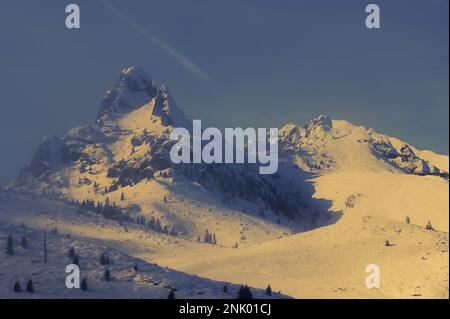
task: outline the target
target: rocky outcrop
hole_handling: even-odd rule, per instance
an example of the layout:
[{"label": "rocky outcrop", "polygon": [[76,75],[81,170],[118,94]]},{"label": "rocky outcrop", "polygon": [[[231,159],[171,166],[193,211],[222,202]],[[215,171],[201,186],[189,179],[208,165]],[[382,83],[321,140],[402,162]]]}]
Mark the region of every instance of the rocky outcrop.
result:
[{"label": "rocky outcrop", "polygon": [[119,116],[140,107],[149,102],[157,96],[157,88],[149,73],[141,69],[133,67],[123,69],[116,85],[113,89],[106,91],[104,96],[97,116],[97,120],[103,120],[108,116]]}]

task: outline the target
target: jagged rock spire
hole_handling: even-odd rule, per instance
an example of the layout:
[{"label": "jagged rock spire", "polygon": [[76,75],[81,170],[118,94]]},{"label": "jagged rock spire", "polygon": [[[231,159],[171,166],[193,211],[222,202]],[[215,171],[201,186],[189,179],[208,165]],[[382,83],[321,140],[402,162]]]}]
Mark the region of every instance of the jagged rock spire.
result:
[{"label": "jagged rock spire", "polygon": [[142,69],[134,67],[128,67],[122,70],[118,81],[113,90],[107,90],[102,100],[100,109],[97,116],[98,121],[106,115],[118,115],[129,112],[144,105],[149,102],[157,96],[157,90],[156,85],[151,76],[148,72]]}]

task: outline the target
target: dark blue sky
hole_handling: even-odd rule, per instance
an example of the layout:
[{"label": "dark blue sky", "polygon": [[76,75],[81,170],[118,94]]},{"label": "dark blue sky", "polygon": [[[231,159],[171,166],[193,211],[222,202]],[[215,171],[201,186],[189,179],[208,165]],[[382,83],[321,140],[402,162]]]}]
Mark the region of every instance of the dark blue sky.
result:
[{"label": "dark blue sky", "polygon": [[[10,180],[31,157],[43,135],[63,132],[72,127],[93,121],[103,92],[114,84],[122,67],[134,65],[148,69],[157,81],[167,83],[175,99],[190,118],[202,119],[206,125],[222,127],[253,126],[260,127],[279,126],[287,122],[302,124],[321,113],[370,127],[380,132],[401,138],[419,147],[447,154],[449,149],[448,34],[448,0],[431,0],[359,1],[355,0],[265,1],[258,0],[246,1],[181,0],[177,1],[49,0],[34,1],[0,0],[0,143],[1,155],[0,184]],[[71,2],[79,4],[81,9],[81,30],[65,29],[65,6]],[[365,5],[376,2],[381,8],[381,30],[365,29]]]}]

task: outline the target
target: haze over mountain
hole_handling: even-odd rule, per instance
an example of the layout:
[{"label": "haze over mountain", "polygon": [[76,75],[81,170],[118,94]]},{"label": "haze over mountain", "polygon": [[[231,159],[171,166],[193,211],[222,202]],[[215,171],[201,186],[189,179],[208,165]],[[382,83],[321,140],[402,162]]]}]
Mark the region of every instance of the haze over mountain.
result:
[{"label": "haze over mountain", "polygon": [[[173,142],[168,138],[173,127],[190,127],[191,123],[174,101],[167,86],[156,82],[147,71],[130,66],[122,71],[115,87],[105,93],[97,116],[92,123],[72,129],[62,136],[48,136],[43,139],[30,162],[0,196],[0,221],[18,224],[25,222],[31,229],[58,227],[59,232],[70,233],[83,243],[91,241],[146,263],[157,263],[175,270],[225,282],[244,284],[263,289],[270,283],[274,290],[299,298],[358,297],[429,297],[448,298],[448,183],[449,157],[420,150],[406,142],[378,133],[374,130],[321,115],[301,126],[289,122],[279,130],[279,171],[272,175],[259,175],[257,164],[173,164],[168,156]],[[365,266],[378,263],[382,273],[381,289],[370,290],[365,287]],[[7,262],[0,273],[15,271]],[[208,289],[223,285],[207,281]],[[2,289],[12,284],[2,277]],[[207,294],[216,297],[225,297],[216,291]],[[183,296],[198,297],[191,290]],[[9,229],[5,225],[2,232],[4,238]],[[429,222],[434,230],[424,228]]]}]

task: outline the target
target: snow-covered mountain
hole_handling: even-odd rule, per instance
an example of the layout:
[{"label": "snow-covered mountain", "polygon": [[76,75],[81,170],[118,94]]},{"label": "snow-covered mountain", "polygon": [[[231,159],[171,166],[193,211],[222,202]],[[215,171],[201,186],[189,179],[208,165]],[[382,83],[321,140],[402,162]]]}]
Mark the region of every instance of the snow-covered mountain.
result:
[{"label": "snow-covered mountain", "polygon": [[[263,289],[270,283],[275,290],[297,297],[410,297],[414,295],[448,297],[448,281],[442,281],[448,273],[448,157],[428,151],[421,151],[405,142],[347,122],[322,115],[304,125],[288,124],[279,130],[279,171],[273,175],[259,175],[257,165],[201,164],[171,164],[169,153],[172,142],[169,138],[172,128],[181,126],[190,129],[190,122],[174,101],[166,85],[158,85],[146,71],[131,67],[123,70],[115,87],[106,92],[96,119],[91,123],[71,130],[64,135],[44,137],[31,161],[0,199],[0,221],[19,223],[27,218],[29,224],[41,229],[52,225],[86,239],[97,240],[127,256],[216,280],[250,284]],[[364,283],[364,266],[375,262],[386,268],[391,285],[376,291],[366,289]],[[25,207],[20,205],[22,196],[30,196],[33,203]],[[437,231],[423,230],[429,220]],[[382,243],[389,240],[400,244],[387,248]],[[55,204],[54,199],[63,200],[65,204]],[[71,217],[65,210],[75,210]]]},{"label": "snow-covered mountain", "polygon": [[[146,71],[130,67],[122,71],[118,82],[113,90],[107,91],[95,123],[72,129],[62,137],[56,136],[45,137],[39,146],[30,164],[21,171],[16,182],[11,185],[10,189],[21,191],[30,191],[42,195],[55,194],[63,198],[81,201],[90,200],[105,202],[107,198],[117,203],[122,193],[127,192],[127,188],[138,189],[144,184],[158,181],[172,186],[196,183],[210,190],[226,204],[233,204],[237,200],[247,201],[249,205],[257,206],[260,214],[271,213],[299,220],[303,218],[302,228],[310,228],[312,213],[303,209],[304,203],[300,189],[293,187],[278,175],[261,177],[258,173],[255,165],[173,165],[169,157],[170,148],[173,143],[169,138],[171,130],[175,127],[181,126],[190,129],[190,123],[172,99],[166,86],[162,84],[159,89]],[[331,218],[326,213],[319,217],[315,211],[314,218]],[[129,204],[133,207],[139,203],[135,201]],[[184,228],[184,223],[180,223],[179,227]]]},{"label": "snow-covered mountain", "polygon": [[448,156],[441,156],[428,151],[421,151],[403,141],[376,132],[372,129],[368,129],[362,126],[358,126],[343,120],[333,120],[324,114],[307,123],[303,128],[293,124],[286,124],[280,131],[282,149],[291,152],[294,160],[301,169],[309,171],[330,171],[356,169],[374,171],[388,171],[408,174],[440,176],[448,180]]},{"label": "snow-covered mountain", "polygon": [[[190,127],[190,123],[185,117],[183,111],[175,104],[165,84],[158,86],[146,71],[131,66],[122,71],[115,87],[105,93],[96,121],[91,124],[72,129],[62,137],[55,136],[46,136],[39,146],[31,162],[22,171],[13,187],[18,189],[22,188],[53,192],[62,192],[88,184],[94,183],[97,189],[111,188],[115,189],[137,183],[143,179],[151,178],[172,166],[167,156],[171,143],[168,137],[173,127]],[[295,124],[287,124],[280,129],[280,153],[284,162],[294,162],[302,171],[313,172],[321,172],[352,169],[399,172],[409,174],[441,176],[448,179],[448,156],[441,156],[428,151],[420,151],[407,143],[385,135],[379,134],[373,130],[341,120],[333,120],[325,115],[321,115],[301,127]]]}]

